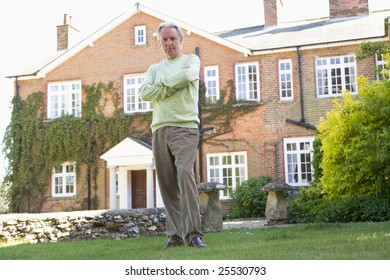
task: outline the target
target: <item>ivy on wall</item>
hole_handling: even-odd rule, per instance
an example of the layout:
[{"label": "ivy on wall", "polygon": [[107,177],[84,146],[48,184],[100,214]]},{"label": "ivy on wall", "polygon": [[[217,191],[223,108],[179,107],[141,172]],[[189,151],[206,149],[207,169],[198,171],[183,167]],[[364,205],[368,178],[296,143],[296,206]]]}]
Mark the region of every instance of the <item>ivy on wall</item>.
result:
[{"label": "ivy on wall", "polygon": [[[206,139],[203,139],[203,141],[231,132],[233,130],[232,125],[233,121],[257,109],[260,103],[256,101],[236,100],[235,88],[233,80],[229,80],[225,89],[220,91],[220,98],[216,102],[210,103],[205,98],[205,94],[206,90],[205,86],[202,82],[200,86],[201,95],[200,93],[201,98],[202,122],[205,127],[209,126],[213,126],[216,128],[214,133],[208,134]],[[226,140],[214,140],[212,144],[221,145],[225,145]]]},{"label": "ivy on wall", "polygon": [[[75,162],[77,170],[83,164],[86,168],[86,180],[92,189],[97,189],[98,162],[101,155],[128,135],[129,119],[119,107],[119,98],[117,92],[112,83],[106,85],[100,82],[99,84],[87,85],[83,87],[85,98],[82,108],[83,116],[79,118],[67,115],[51,120],[45,120],[43,92],[34,92],[24,100],[14,96],[12,116],[4,137],[4,152],[9,164],[4,181],[10,185],[8,196],[10,212],[39,212],[45,199],[44,193],[54,166],[67,162]],[[111,117],[105,117],[103,111],[110,100],[115,110]],[[88,198],[92,203],[91,208],[97,208],[98,202],[96,196]]]},{"label": "ivy on wall", "polygon": [[[14,97],[12,116],[4,137],[3,151],[9,163],[4,180],[5,184],[10,186],[7,197],[9,202],[9,211],[13,213],[22,212],[40,212],[42,205],[46,199],[45,192],[54,166],[67,162],[75,162],[78,171],[82,164],[86,170],[86,177],[84,181],[88,183],[88,187],[96,192],[97,186],[98,163],[101,155],[129,135],[144,140],[151,140],[151,131],[149,127],[152,120],[152,113],[150,112],[126,115],[120,105],[118,91],[112,83],[107,84],[100,83],[96,84],[83,86],[83,95],[85,99],[82,105],[82,117],[78,118],[68,115],[63,116],[50,120],[45,119],[43,92],[37,92],[30,94],[24,101],[19,97]],[[218,133],[212,133],[208,135],[208,139],[232,131],[231,124],[233,120],[255,110],[259,103],[240,101],[235,101],[234,81],[229,81],[226,89],[221,91],[221,99],[214,103],[207,103],[204,99],[206,89],[202,82],[200,88],[202,120],[205,125],[212,125],[218,127]],[[83,199],[83,209],[88,202],[88,209],[97,209],[99,202],[96,196]],[[109,104],[115,109],[111,117],[106,117],[103,113]]]}]

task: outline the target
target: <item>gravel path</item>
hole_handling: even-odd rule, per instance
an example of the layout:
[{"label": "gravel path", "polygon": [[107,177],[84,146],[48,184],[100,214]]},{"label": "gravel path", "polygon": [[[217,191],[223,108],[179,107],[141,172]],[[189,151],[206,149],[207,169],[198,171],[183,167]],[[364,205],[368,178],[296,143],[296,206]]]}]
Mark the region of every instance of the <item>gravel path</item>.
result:
[{"label": "gravel path", "polygon": [[262,227],[266,225],[268,221],[269,220],[258,219],[260,220],[247,220],[227,221],[223,222],[223,229],[244,228],[253,228]]}]

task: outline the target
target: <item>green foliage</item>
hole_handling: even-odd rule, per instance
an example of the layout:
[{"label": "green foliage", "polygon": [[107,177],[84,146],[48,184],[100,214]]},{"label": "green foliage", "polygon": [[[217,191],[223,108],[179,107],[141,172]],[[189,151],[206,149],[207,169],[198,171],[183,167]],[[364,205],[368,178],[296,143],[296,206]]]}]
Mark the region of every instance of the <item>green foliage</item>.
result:
[{"label": "green foliage", "polygon": [[202,114],[202,122],[206,125],[214,126],[218,127],[219,135],[228,132],[232,131],[231,125],[232,121],[237,119],[238,117],[243,116],[255,110],[259,104],[258,102],[241,100],[236,100],[235,95],[234,80],[228,80],[226,89],[220,91],[220,99],[213,103],[208,102],[205,98],[205,93],[206,89],[203,83],[200,84],[200,91],[201,101],[200,99]]},{"label": "green foliage", "polygon": [[356,56],[357,61],[360,61],[367,58],[372,58],[374,55],[383,56],[385,61],[384,67],[383,67],[379,65],[374,65],[375,71],[381,78],[388,79],[390,76],[390,46],[384,42],[363,42],[357,51]]},{"label": "green foliage", "polygon": [[[349,269],[344,267],[343,274],[347,274],[350,279],[361,279],[363,269],[375,279],[383,279],[386,274],[385,265],[390,260],[389,239],[390,222],[371,223],[321,224],[307,224],[284,227],[250,228],[243,228],[227,230],[205,234],[204,240],[210,247],[206,250],[199,250],[186,246],[178,247],[173,250],[161,250],[166,241],[166,236],[153,236],[121,240],[105,239],[76,240],[69,242],[55,242],[31,244],[0,244],[0,260],[42,260],[38,262],[32,262],[33,266],[40,265],[39,269],[43,271],[47,268],[48,260],[82,260],[121,260],[127,260],[132,263],[136,261],[144,263],[159,260],[176,260],[182,264],[191,267],[195,260],[216,260],[224,267],[226,259],[228,263],[240,260],[249,266],[255,266],[259,263],[265,263],[259,260],[286,260],[303,260],[299,274],[300,278],[307,279],[304,269],[308,260],[371,260],[375,265],[378,260],[383,260],[383,269],[367,266],[365,261],[362,269]],[[99,279],[101,273],[99,269],[92,271],[85,270],[90,279]],[[31,269],[24,269],[24,272],[18,272],[19,277],[27,278],[31,277]],[[118,266],[107,266],[104,270],[113,274],[118,274]],[[256,275],[252,277],[241,276],[221,277],[228,279],[256,279]],[[323,273],[322,270],[309,269],[312,273],[311,278],[318,277],[318,273]],[[272,270],[267,267],[267,275],[274,272],[276,268]],[[282,266],[277,269],[287,269],[283,262]],[[4,275],[7,271],[3,264],[2,269]],[[142,277],[130,277],[128,279],[142,279]],[[198,279],[211,278],[198,276]],[[233,266],[231,271],[238,271]],[[170,279],[175,279],[175,277],[164,277]],[[264,278],[258,275],[257,279]],[[293,271],[298,271],[295,266]],[[14,270],[14,266],[8,270]],[[322,269],[330,269],[328,266]],[[337,272],[341,271],[339,266]],[[157,279],[163,277],[153,277]]]},{"label": "green foliage", "polygon": [[390,46],[386,45],[385,42],[381,41],[383,42],[363,42],[360,46],[356,53],[356,58],[359,62],[360,61],[368,57],[373,57],[375,54],[380,55],[384,55],[390,53]]},{"label": "green foliage", "polygon": [[289,204],[288,210],[291,223],[336,223],[359,222],[369,222],[390,221],[390,205],[389,201],[375,197],[369,196],[356,196],[343,198],[339,197],[328,199],[317,198],[312,200],[298,199]]},{"label": "green foliage", "polygon": [[264,217],[267,198],[267,192],[263,191],[262,187],[271,182],[272,177],[268,176],[263,176],[256,178],[252,178],[244,182],[235,189],[231,196],[231,200],[229,203],[229,217],[234,219],[239,218]]},{"label": "green foliage", "polygon": [[[43,93],[37,92],[30,95],[24,100],[14,96],[11,121],[7,128],[4,138],[4,147],[3,151],[9,163],[4,183],[10,186],[7,197],[9,201],[10,212],[39,212],[42,204],[45,199],[44,192],[49,180],[53,167],[64,162],[75,162],[78,169],[82,165],[86,166],[86,179],[81,181],[88,182],[96,194],[97,186],[96,179],[100,157],[103,153],[128,135],[129,119],[118,106],[118,94],[112,83],[105,85],[100,83],[82,87],[86,97],[82,107],[82,117],[78,118],[67,115],[48,121],[44,119],[44,110]],[[104,117],[103,111],[108,101],[112,101],[115,110],[111,118]],[[97,208],[99,203],[96,196],[88,198],[93,208]]]},{"label": "green foliage", "polygon": [[318,128],[320,132],[318,136],[322,143],[323,158],[320,166],[323,170],[323,175],[321,179],[325,194],[335,196],[373,194],[390,198],[390,146],[390,81],[386,80],[377,81],[370,83],[367,78],[359,77],[359,99],[354,99],[349,93],[344,93],[341,101],[335,100],[333,110],[327,113],[326,119],[322,119]]},{"label": "green foliage", "polygon": [[323,174],[323,171],[321,167],[321,163],[323,155],[322,146],[321,141],[319,137],[316,137],[313,143],[313,157],[312,164],[314,171],[314,180],[311,182],[319,182]]}]

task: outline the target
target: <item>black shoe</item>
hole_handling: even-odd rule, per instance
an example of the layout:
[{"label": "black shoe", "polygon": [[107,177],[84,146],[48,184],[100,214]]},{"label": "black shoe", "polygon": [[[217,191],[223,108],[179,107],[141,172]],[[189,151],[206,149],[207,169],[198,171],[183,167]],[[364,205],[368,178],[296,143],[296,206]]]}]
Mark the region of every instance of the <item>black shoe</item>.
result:
[{"label": "black shoe", "polygon": [[183,246],[183,243],[174,243],[170,241],[168,241],[165,245],[163,249],[165,250],[166,249],[172,248],[176,247]]},{"label": "black shoe", "polygon": [[190,247],[201,248],[207,248],[208,246],[204,243],[200,237],[194,237],[191,242],[190,245]]}]

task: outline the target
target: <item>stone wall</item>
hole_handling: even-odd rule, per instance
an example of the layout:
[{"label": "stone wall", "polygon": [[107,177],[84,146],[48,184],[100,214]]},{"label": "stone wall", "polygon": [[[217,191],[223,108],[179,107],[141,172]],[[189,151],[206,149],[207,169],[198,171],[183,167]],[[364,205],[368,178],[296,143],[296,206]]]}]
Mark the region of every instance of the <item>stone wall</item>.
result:
[{"label": "stone wall", "polygon": [[20,241],[28,241],[32,243],[44,242],[54,242],[66,240],[85,239],[121,239],[134,238],[142,236],[154,236],[165,235],[166,231],[166,215],[163,208],[155,209],[130,209],[102,210],[71,212],[48,213],[42,214],[18,214],[0,215],[0,243],[10,243]]}]

